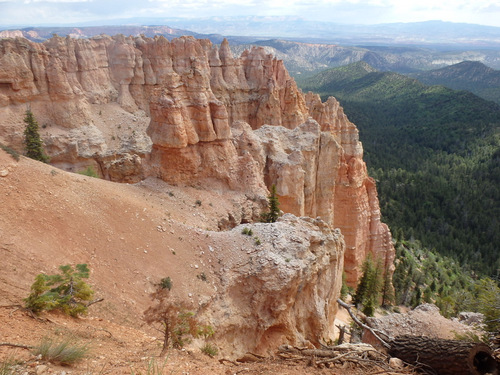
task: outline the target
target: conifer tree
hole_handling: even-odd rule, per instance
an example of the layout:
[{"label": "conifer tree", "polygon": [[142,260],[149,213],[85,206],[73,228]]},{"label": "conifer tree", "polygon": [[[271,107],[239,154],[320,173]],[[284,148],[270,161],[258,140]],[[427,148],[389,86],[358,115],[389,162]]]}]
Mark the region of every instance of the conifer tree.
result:
[{"label": "conifer tree", "polygon": [[486,330],[491,333],[500,332],[500,288],[497,283],[497,282],[489,278],[485,278],[480,280],[476,283],[475,290],[477,294],[478,311],[485,315],[484,321]]},{"label": "conifer tree", "polygon": [[382,299],[381,306],[385,307],[389,306],[395,302],[395,297],[394,288],[392,284],[392,280],[390,270],[390,261],[386,256],[386,263],[384,269],[383,279],[382,283],[381,294]]},{"label": "conifer tree", "polygon": [[263,222],[272,223],[276,222],[278,220],[280,211],[279,208],[279,202],[278,197],[276,191],[276,186],[273,184],[271,187],[270,194],[268,198],[268,204],[269,212],[264,213],[261,215],[262,219]]},{"label": "conifer tree", "polygon": [[89,277],[89,270],[86,264],[77,264],[75,269],[69,265],[59,266],[61,274],[53,275],[40,274],[36,276],[35,281],[31,287],[31,294],[24,300],[26,308],[36,313],[58,309],[69,315],[74,317],[87,312],[88,304],[87,302],[91,300],[94,292],[88,284],[82,280]]},{"label": "conifer tree", "polygon": [[37,122],[31,110],[32,109],[27,109],[26,114],[24,121],[26,123],[26,127],[24,133],[25,139],[24,139],[26,154],[29,158],[40,161],[46,163],[49,161],[49,157],[45,153],[43,149],[43,144],[39,132],[39,127]]},{"label": "conifer tree", "polygon": [[369,316],[373,315],[375,307],[378,305],[380,294],[382,281],[380,264],[375,265],[370,255],[369,255],[363,264],[363,273],[355,293],[353,300],[355,305],[363,305],[363,312]]}]

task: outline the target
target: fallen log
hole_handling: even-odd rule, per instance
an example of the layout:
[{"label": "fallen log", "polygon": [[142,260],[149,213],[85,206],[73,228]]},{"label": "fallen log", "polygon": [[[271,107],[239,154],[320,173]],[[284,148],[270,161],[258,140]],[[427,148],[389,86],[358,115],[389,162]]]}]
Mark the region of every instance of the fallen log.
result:
[{"label": "fallen log", "polygon": [[394,338],[389,342],[390,346],[388,352],[391,356],[399,358],[405,362],[415,366],[423,372],[440,375],[499,375],[499,371],[497,363],[492,355],[492,351],[486,344],[455,340],[448,340],[419,336],[404,335]]}]

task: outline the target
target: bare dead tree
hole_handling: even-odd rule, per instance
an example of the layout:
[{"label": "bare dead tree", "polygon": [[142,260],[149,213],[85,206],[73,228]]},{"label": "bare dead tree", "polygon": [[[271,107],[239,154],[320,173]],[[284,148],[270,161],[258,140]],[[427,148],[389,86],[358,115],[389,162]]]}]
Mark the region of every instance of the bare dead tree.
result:
[{"label": "bare dead tree", "polygon": [[363,328],[371,332],[376,339],[386,348],[389,349],[390,345],[383,339],[379,336],[382,335],[387,336],[390,341],[391,337],[384,333],[380,331],[374,329],[365,324],[353,313],[351,309],[353,306],[350,305],[343,301],[339,298],[340,299],[337,299],[338,304],[346,309],[353,320],[354,322]]},{"label": "bare dead tree", "polygon": [[171,294],[170,289],[159,287],[151,296],[154,302],[144,313],[145,322],[151,325],[162,334],[163,342],[161,355],[165,354],[170,346],[177,347],[181,347],[184,345],[183,336],[188,335],[196,337],[198,333],[198,323],[194,317],[194,313],[190,312],[188,304],[175,298]]}]

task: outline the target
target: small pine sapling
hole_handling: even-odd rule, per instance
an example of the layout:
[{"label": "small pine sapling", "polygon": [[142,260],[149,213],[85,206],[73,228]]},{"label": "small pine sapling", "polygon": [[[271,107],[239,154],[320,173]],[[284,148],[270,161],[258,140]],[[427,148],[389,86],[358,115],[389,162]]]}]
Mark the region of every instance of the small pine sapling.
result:
[{"label": "small pine sapling", "polygon": [[279,217],[280,211],[279,206],[279,202],[276,190],[276,186],[273,184],[271,187],[270,194],[268,198],[268,210],[270,211],[261,214],[261,216],[262,222],[269,223],[273,223],[277,221]]},{"label": "small pine sapling", "polygon": [[89,270],[86,264],[77,264],[75,269],[69,265],[59,266],[61,274],[52,275],[40,274],[36,276],[35,281],[32,285],[30,295],[24,300],[26,308],[37,314],[43,311],[60,310],[69,315],[75,317],[87,313],[88,305],[87,301],[91,301],[94,293],[90,286],[83,280],[89,277]]}]

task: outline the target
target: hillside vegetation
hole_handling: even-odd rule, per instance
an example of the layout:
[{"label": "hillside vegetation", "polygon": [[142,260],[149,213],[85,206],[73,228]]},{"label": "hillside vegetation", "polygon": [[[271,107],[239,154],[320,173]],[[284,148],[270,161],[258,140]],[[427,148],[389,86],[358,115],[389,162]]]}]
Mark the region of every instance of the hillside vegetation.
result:
[{"label": "hillside vegetation", "polygon": [[496,276],[499,268],[498,245],[500,241],[500,106],[467,92],[451,90],[442,86],[427,86],[414,79],[394,73],[377,71],[364,62],[322,72],[308,80],[298,81],[303,90],[313,90],[325,97],[333,95],[339,100],[349,118],[358,126],[365,151],[365,158],[371,174],[377,181],[383,219],[389,224],[393,233],[403,231],[406,237],[419,239],[424,247],[434,249],[441,254],[452,257],[472,271],[485,275]]},{"label": "hillside vegetation", "polygon": [[430,85],[442,85],[453,89],[469,91],[484,99],[493,101],[500,105],[500,71],[491,68],[478,61],[465,61],[460,63],[442,68],[418,73],[410,74],[410,76],[417,79],[421,82]]}]

